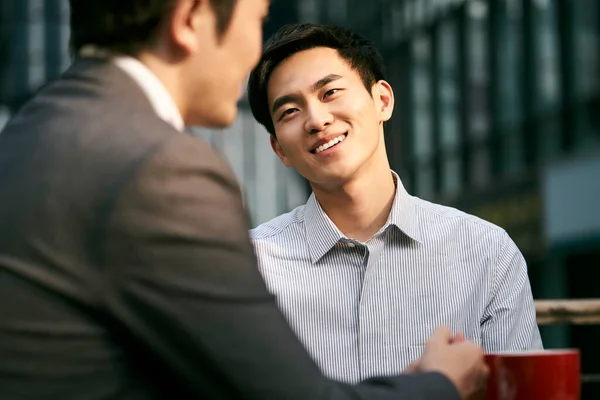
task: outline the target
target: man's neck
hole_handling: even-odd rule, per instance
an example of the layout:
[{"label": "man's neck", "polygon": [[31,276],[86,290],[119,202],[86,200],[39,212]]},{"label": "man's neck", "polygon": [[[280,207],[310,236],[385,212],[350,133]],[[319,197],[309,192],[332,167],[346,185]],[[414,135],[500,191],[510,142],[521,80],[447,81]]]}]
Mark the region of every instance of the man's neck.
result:
[{"label": "man's neck", "polygon": [[184,129],[184,122],[178,105],[169,90],[160,78],[158,74],[141,61],[133,57],[127,56],[114,56],[111,61],[128,74],[135,81],[145,94],[157,115],[162,119],[173,126],[176,130],[181,131]]},{"label": "man's neck", "polygon": [[386,224],[395,196],[396,186],[389,165],[386,160],[385,168],[381,167],[376,172],[362,173],[353,180],[335,189],[326,189],[313,185],[313,190],[318,201],[324,211],[341,232],[346,236],[365,243]]},{"label": "man's neck", "polygon": [[185,92],[182,87],[179,77],[181,74],[177,69],[173,63],[169,63],[168,55],[158,54],[159,55],[149,52],[138,54],[137,58],[162,84],[175,104],[182,117],[185,118],[186,112]]}]

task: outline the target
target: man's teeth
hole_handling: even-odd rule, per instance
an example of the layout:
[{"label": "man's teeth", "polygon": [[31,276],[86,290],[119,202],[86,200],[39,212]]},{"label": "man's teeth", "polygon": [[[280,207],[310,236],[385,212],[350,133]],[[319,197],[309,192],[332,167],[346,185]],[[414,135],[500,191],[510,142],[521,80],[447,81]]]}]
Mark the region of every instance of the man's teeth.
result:
[{"label": "man's teeth", "polygon": [[335,145],[340,142],[341,142],[345,139],[345,135],[341,135],[341,136],[335,138],[324,144],[320,146],[315,150],[315,154],[319,153]]}]

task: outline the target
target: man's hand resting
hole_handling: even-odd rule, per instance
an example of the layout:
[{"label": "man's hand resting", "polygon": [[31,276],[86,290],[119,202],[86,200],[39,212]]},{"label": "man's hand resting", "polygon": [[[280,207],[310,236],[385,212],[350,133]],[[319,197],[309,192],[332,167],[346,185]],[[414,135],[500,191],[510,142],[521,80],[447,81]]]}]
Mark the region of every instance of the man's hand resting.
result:
[{"label": "man's hand resting", "polygon": [[430,338],[427,343],[422,357],[411,364],[405,369],[404,373],[423,372],[439,372],[449,378],[457,388],[462,398],[466,399],[480,391],[485,384],[489,372],[483,357],[483,350],[475,344],[465,339],[461,332],[454,337],[448,328],[438,328]]}]

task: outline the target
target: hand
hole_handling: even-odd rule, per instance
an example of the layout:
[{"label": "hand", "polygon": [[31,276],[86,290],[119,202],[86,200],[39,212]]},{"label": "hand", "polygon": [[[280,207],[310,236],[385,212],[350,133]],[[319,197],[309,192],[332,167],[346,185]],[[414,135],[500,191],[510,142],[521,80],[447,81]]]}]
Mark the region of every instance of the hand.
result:
[{"label": "hand", "polygon": [[[412,362],[404,369],[402,373],[408,374],[418,372],[420,372],[420,359],[417,359]],[[464,335],[462,332],[458,332],[452,339],[452,343],[459,343],[464,341],[465,339]]]},{"label": "hand", "polygon": [[463,333],[462,332],[458,332],[451,340],[451,343],[460,343],[465,341],[465,337]]},{"label": "hand", "polygon": [[408,374],[418,372],[420,372],[420,361],[419,359],[414,361],[405,368],[402,372],[404,374]]},{"label": "hand", "polygon": [[453,338],[451,331],[446,328],[438,328],[428,341],[425,347],[423,355],[418,362],[417,367],[419,371],[431,371],[440,372],[451,380],[458,390],[462,398],[465,399],[473,395],[481,390],[485,384],[489,371],[484,361],[483,355],[483,351],[480,347],[469,341],[464,339],[464,335],[460,334]]}]

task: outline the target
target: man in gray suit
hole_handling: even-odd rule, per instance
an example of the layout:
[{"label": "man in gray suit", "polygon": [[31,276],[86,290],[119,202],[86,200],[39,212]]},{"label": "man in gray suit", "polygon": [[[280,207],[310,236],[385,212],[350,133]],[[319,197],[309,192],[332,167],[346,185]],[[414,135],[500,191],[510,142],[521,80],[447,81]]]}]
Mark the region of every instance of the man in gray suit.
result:
[{"label": "man in gray suit", "polygon": [[480,348],[441,329],[432,337],[422,358],[401,376],[375,379],[355,386],[339,384],[324,378],[285,322],[259,273],[247,233],[248,228],[237,183],[226,164],[201,140],[185,133],[184,125],[227,126],[235,119],[242,83],[261,55],[261,21],[268,11],[268,0],[71,0],[72,44],[78,55],[70,69],[57,81],[42,89],[9,123],[0,135],[0,399],[160,399],[164,398],[253,399],[462,399],[482,386],[487,372]]}]

